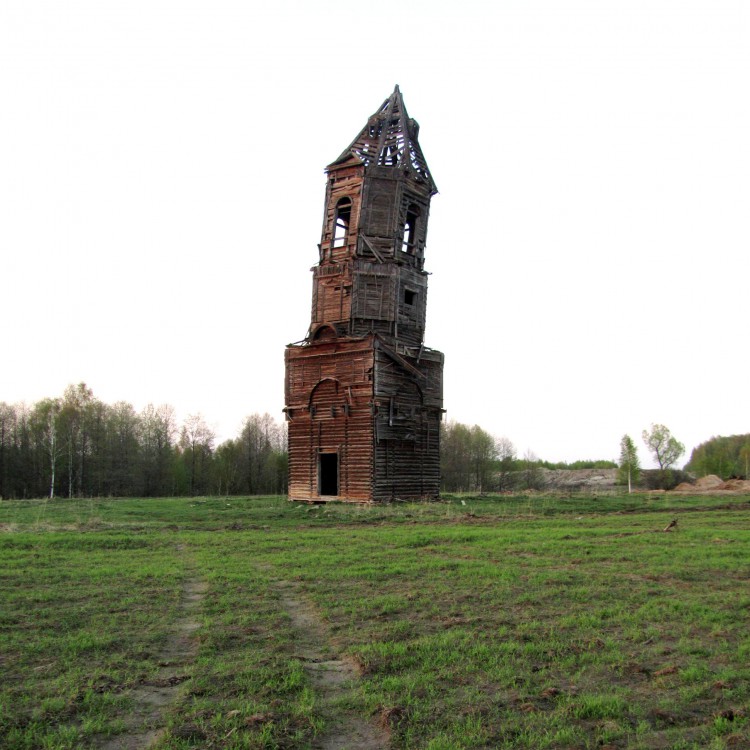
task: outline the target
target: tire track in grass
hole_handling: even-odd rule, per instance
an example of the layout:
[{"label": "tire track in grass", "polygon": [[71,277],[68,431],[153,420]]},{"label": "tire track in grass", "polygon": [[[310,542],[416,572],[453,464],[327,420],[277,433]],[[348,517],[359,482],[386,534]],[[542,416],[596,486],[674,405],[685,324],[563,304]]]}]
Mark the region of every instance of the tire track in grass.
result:
[{"label": "tire track in grass", "polygon": [[326,731],[313,742],[314,750],[384,750],[389,747],[389,737],[387,731],[349,708],[355,695],[359,674],[355,665],[336,654],[329,629],[322,620],[312,604],[292,582],[278,581],[273,584],[283,606],[290,618],[295,634],[295,655],[302,661],[304,669],[321,704],[322,712],[326,719]]},{"label": "tire track in grass", "polygon": [[134,704],[130,714],[125,719],[125,731],[99,745],[102,750],[143,750],[154,745],[165,732],[164,717],[168,708],[176,702],[182,684],[191,678],[186,670],[194,661],[197,654],[198,644],[195,634],[200,627],[197,616],[207,589],[207,583],[192,575],[183,582],[180,605],[180,616],[174,624],[165,644],[155,658],[160,668],[156,674],[131,691]]}]

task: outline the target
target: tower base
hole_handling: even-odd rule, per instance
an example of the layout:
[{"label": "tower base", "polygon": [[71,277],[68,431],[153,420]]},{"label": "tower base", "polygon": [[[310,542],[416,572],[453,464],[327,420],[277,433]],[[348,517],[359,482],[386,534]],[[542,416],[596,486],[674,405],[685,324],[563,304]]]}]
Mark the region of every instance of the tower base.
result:
[{"label": "tower base", "polygon": [[289,500],[306,502],[338,501],[364,503],[404,500],[438,499],[440,486],[440,422],[442,411],[442,376],[444,359],[442,353],[422,347],[407,347],[386,342],[376,333],[359,338],[338,338],[292,345],[286,348],[286,407],[289,447]]}]

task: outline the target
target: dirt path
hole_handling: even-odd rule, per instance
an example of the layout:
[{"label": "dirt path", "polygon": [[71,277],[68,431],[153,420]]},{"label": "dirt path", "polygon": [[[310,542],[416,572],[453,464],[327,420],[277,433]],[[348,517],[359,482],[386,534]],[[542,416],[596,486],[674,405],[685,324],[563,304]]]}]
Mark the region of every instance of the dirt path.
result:
[{"label": "dirt path", "polygon": [[350,707],[358,676],[357,667],[336,654],[329,630],[312,605],[292,582],[278,582],[275,587],[279,594],[283,606],[289,615],[296,633],[295,645],[296,655],[303,662],[305,670],[320,702],[327,724],[326,732],[315,740],[313,747],[317,750],[384,750],[390,746],[387,731],[353,711]]},{"label": "dirt path", "polygon": [[189,667],[197,654],[197,639],[193,636],[200,626],[197,617],[207,586],[205,582],[191,576],[183,584],[180,604],[181,616],[174,624],[170,636],[156,658],[160,668],[156,675],[131,692],[134,703],[133,711],[125,718],[126,732],[107,740],[99,746],[103,750],[143,750],[152,746],[164,734],[163,719],[166,709],[176,701],[182,683],[190,679]]}]

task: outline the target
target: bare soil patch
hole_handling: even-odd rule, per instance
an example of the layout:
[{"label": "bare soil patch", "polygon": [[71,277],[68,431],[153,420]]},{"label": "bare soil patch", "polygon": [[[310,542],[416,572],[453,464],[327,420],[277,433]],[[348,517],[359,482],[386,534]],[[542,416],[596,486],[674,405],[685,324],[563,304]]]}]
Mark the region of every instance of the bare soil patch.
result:
[{"label": "bare soil patch", "polygon": [[303,662],[305,671],[321,703],[327,723],[326,731],[314,741],[313,747],[317,750],[383,750],[389,746],[389,736],[387,730],[352,710],[349,706],[359,678],[359,672],[355,664],[336,653],[330,631],[310,601],[304,596],[296,585],[290,582],[278,582],[275,586],[284,608],[289,615],[296,634],[294,644],[296,656]]},{"label": "bare soil patch", "polygon": [[181,598],[181,617],[174,623],[172,631],[163,648],[156,657],[159,668],[155,675],[130,693],[134,703],[132,711],[125,719],[125,732],[107,740],[100,745],[101,750],[143,750],[154,745],[164,733],[164,716],[168,708],[177,700],[182,684],[190,679],[189,668],[196,656],[198,643],[195,634],[200,625],[196,617],[208,586],[205,582],[196,578],[188,578],[183,584]]}]

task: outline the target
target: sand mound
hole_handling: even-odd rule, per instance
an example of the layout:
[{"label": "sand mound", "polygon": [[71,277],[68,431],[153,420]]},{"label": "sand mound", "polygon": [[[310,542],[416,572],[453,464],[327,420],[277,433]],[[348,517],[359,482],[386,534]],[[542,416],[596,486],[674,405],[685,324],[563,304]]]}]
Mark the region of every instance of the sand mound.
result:
[{"label": "sand mound", "polygon": [[723,483],[718,489],[743,492],[750,491],[750,480],[734,479],[730,479]]},{"label": "sand mound", "polygon": [[675,492],[695,492],[696,486],[688,482],[682,482],[676,486],[673,490]]},{"label": "sand mound", "polygon": [[704,489],[710,489],[719,488],[724,483],[722,479],[716,475],[710,474],[712,475],[707,475],[696,480],[695,488]]},{"label": "sand mound", "polygon": [[699,479],[693,484],[686,482],[681,483],[674,488],[673,492],[691,492],[695,494],[719,494],[723,492],[742,493],[750,493],[750,480],[734,479],[724,481],[719,477],[715,475],[708,475]]}]

